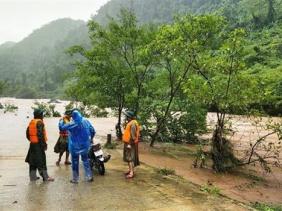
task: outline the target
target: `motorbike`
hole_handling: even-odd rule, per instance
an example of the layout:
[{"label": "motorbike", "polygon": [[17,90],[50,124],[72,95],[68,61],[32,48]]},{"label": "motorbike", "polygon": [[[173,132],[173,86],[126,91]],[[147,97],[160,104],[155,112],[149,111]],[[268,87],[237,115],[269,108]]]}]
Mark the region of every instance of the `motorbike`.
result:
[{"label": "motorbike", "polygon": [[106,174],[105,173],[105,166],[104,164],[110,160],[111,156],[112,155],[108,155],[110,154],[105,155],[101,147],[101,144],[97,141],[95,141],[95,142],[91,144],[88,154],[89,159],[90,163],[90,166],[92,170],[97,169],[99,174],[102,175]]}]

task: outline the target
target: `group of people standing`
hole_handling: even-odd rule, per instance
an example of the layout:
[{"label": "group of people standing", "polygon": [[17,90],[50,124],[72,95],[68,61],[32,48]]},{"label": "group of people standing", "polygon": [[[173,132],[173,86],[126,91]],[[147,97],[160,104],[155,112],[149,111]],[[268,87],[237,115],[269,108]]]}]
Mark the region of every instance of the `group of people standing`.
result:
[{"label": "group of people standing", "polygon": [[[54,148],[54,152],[59,153],[59,158],[55,165],[59,166],[64,152],[66,152],[65,165],[72,165],[72,176],[71,183],[78,183],[79,179],[79,156],[81,156],[85,172],[85,177],[86,181],[91,182],[93,181],[93,173],[89,163],[88,152],[96,132],[89,120],[83,117],[79,110],[66,110],[64,117],[60,119],[59,126],[60,136]],[[47,136],[45,126],[43,121],[44,115],[44,111],[40,109],[35,109],[33,113],[34,117],[29,124],[26,131],[26,136],[30,143],[30,146],[25,160],[29,165],[29,173],[30,181],[35,181],[40,178],[37,175],[37,170],[44,181],[54,181],[54,179],[48,175],[46,162]],[[126,179],[130,179],[135,176],[134,169],[135,166],[139,165],[138,149],[138,145],[140,134],[140,128],[133,112],[129,111],[124,113],[126,118],[124,134],[123,133],[124,151],[124,161],[128,163],[128,170],[125,174]],[[71,163],[69,160],[69,154],[71,154]]]}]

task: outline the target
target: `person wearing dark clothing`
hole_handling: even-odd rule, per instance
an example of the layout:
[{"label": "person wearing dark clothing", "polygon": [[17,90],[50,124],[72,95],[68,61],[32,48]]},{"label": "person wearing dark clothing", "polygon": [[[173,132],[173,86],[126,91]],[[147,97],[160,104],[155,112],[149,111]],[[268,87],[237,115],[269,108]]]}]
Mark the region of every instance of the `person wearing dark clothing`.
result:
[{"label": "person wearing dark clothing", "polygon": [[59,158],[55,165],[59,166],[60,164],[61,158],[64,152],[66,152],[65,165],[69,165],[72,163],[69,161],[69,157],[68,140],[68,132],[67,130],[63,130],[62,127],[65,124],[69,123],[71,118],[71,114],[72,112],[71,110],[67,110],[65,113],[64,117],[60,119],[58,127],[59,127],[59,138],[56,144],[55,143],[54,151],[55,153],[59,153]]},{"label": "person wearing dark clothing", "polygon": [[134,167],[140,165],[139,158],[138,149],[138,145],[140,134],[140,128],[138,122],[136,121],[134,113],[130,111],[126,111],[128,112],[125,112],[126,120],[125,130],[124,131],[122,141],[123,139],[124,145],[123,156],[123,160],[128,163],[129,170],[125,173],[126,179],[130,179],[134,177]]},{"label": "person wearing dark clothing", "polygon": [[27,156],[26,157],[25,162],[29,163],[29,171],[30,181],[34,181],[38,179],[39,179],[36,175],[36,171],[38,170],[40,175],[43,179],[43,181],[54,181],[54,179],[48,175],[47,170],[46,160],[46,156],[45,152],[47,149],[47,139],[44,122],[43,121],[43,111],[40,109],[35,109],[33,115],[34,113],[34,119],[31,120],[28,127],[27,126],[26,134],[26,138],[30,141],[30,145]]}]

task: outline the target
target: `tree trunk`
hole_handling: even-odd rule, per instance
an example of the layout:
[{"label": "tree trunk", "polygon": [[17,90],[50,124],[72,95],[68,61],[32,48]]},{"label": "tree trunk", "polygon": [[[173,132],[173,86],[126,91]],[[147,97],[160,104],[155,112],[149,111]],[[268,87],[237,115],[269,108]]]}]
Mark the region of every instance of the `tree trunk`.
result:
[{"label": "tree trunk", "polygon": [[162,125],[158,124],[157,123],[157,127],[156,130],[152,136],[151,137],[150,147],[153,147],[154,146],[154,142],[155,142],[158,135],[161,127],[160,126]]},{"label": "tree trunk", "polygon": [[116,131],[116,135],[118,140],[121,140],[122,139],[122,135],[121,122],[122,109],[123,107],[121,102],[118,109],[118,121],[115,127]]},{"label": "tree trunk", "polygon": [[233,148],[232,145],[229,140],[227,140],[224,136],[224,125],[220,120],[221,123],[217,125],[212,138],[212,147],[211,152],[213,164],[213,169],[217,172],[224,172],[231,168],[235,167],[239,163],[238,159],[234,156]]},{"label": "tree trunk", "polygon": [[106,145],[111,145],[112,143],[112,138],[111,134],[107,134],[107,140]]},{"label": "tree trunk", "polygon": [[141,93],[141,84],[139,84],[137,90],[137,97],[134,111],[136,116],[137,116],[137,115],[139,111],[139,106],[140,102],[138,101],[140,101]]},{"label": "tree trunk", "polygon": [[157,127],[155,132],[152,136],[152,137],[151,141],[150,146],[153,147],[155,141],[162,127],[166,120],[170,110],[171,105],[175,95],[175,92],[172,92],[172,95],[170,97],[169,102],[166,109],[164,116],[159,119],[159,121],[157,121]]},{"label": "tree trunk", "polygon": [[268,11],[267,20],[268,24],[271,23],[273,23],[275,18],[274,15],[275,17],[275,11],[273,3],[274,0],[268,0]]}]

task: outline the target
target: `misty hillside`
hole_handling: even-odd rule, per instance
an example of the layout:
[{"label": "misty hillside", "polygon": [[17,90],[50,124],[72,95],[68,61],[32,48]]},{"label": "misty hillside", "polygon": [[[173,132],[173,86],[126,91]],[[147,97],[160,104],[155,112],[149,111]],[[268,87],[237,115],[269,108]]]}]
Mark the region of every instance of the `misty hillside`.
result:
[{"label": "misty hillside", "polygon": [[[277,21],[282,19],[282,0],[262,0],[173,0],[111,0],[103,6],[93,18],[99,23],[105,25],[110,17],[117,17],[121,8],[125,7],[135,12],[139,23],[152,23],[159,24],[173,21],[174,15],[187,13],[198,14],[213,13],[224,16],[230,24],[231,27],[245,27],[249,33],[250,40],[248,46],[250,54],[246,56],[246,63],[254,68],[253,72],[257,72],[267,73],[281,67],[281,48],[282,35],[281,23]],[[87,24],[82,21],[75,21],[67,18],[56,20],[47,24],[36,30],[31,34],[20,42],[16,43],[8,42],[0,45],[0,68],[1,80],[8,81],[9,87],[4,93],[7,96],[28,97],[57,96],[63,94],[63,82],[67,73],[73,70],[72,59],[70,56],[65,54],[65,50],[74,45],[81,45],[86,46],[90,44],[88,36],[88,31]],[[273,11],[269,9],[269,3],[273,2]],[[275,39],[268,39],[273,36]]]},{"label": "misty hillside", "polygon": [[3,50],[1,51],[6,50],[12,47],[17,43],[14,42],[8,41],[0,45],[0,51]]},{"label": "misty hillside", "polygon": [[[101,24],[106,24],[110,17],[117,17],[121,8],[126,8],[132,11],[136,14],[137,18],[140,23],[157,23],[155,24],[171,22],[176,15],[187,14],[216,14],[224,16],[229,21],[231,25],[241,26],[252,25],[262,25],[270,17],[281,19],[282,9],[282,0],[172,0],[111,0],[103,6],[100,9],[94,19]],[[273,15],[268,17],[269,11],[273,11]],[[269,10],[270,6],[276,10]]]},{"label": "misty hillside", "polygon": [[104,24],[108,21],[108,17],[117,17],[118,14],[121,8],[125,7],[134,11],[138,19],[142,23],[160,23],[171,22],[176,14],[191,13],[197,14],[204,13],[208,13],[216,11],[223,4],[221,0],[167,0],[152,0],[148,1],[140,0],[112,0],[101,7],[94,19],[98,22]]},{"label": "misty hillside", "polygon": [[10,84],[15,84],[8,89],[8,93],[20,97],[24,97],[43,89],[47,95],[47,93],[53,91],[62,86],[62,82],[65,77],[65,73],[71,69],[71,61],[69,56],[65,54],[65,50],[71,46],[77,44],[83,44],[88,42],[86,22],[81,21],[77,21],[70,19],[60,19],[49,23],[36,30],[23,40],[17,43],[8,42],[0,46],[0,69],[1,79],[6,81]]},{"label": "misty hillside", "polygon": [[77,38],[73,40],[69,43],[69,46],[62,44],[68,39],[73,39],[69,37],[75,36],[79,29],[81,36],[87,34],[87,29],[84,21],[76,21],[69,19],[61,19],[52,22],[43,26],[39,29],[37,29],[27,37],[21,41],[17,43],[1,45],[0,49],[6,49],[1,51],[0,58],[6,57],[8,60],[12,59],[12,62],[7,63],[7,61],[1,61],[0,72],[3,72],[3,69],[8,69],[4,66],[3,62],[7,64],[12,66],[12,69],[17,68],[17,66],[22,65],[20,69],[25,72],[26,71],[28,72],[33,70],[33,65],[39,62],[38,60],[51,56],[59,51],[63,52],[64,47],[68,47],[78,42]]}]

